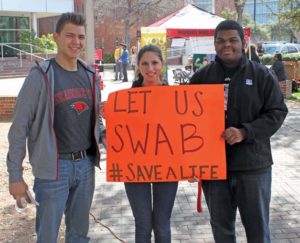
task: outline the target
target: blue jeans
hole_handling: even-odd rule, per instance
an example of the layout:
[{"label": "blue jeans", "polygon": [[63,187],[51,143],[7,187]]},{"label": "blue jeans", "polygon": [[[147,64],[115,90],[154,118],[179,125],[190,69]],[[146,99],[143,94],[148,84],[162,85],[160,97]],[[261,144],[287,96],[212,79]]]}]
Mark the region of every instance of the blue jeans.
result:
[{"label": "blue jeans", "polygon": [[123,81],[128,81],[127,69],[128,65],[129,64],[124,64],[122,63],[123,78]]},{"label": "blue jeans", "polygon": [[37,206],[36,219],[36,223],[37,243],[56,243],[59,229],[63,213],[65,213],[65,221],[66,227],[65,238],[65,242],[70,243],[85,243],[90,240],[87,236],[89,227],[89,212],[91,205],[94,191],[95,177],[95,173],[94,165],[88,158],[77,161],[67,160],[58,160],[58,180],[51,180],[35,178],[34,185],[34,190],[37,200],[41,206]]},{"label": "blue jeans", "polygon": [[[125,187],[127,195],[135,220],[135,243],[151,243],[151,233],[153,228],[156,243],[171,243],[171,233],[170,220],[177,190],[178,186],[178,182],[166,182],[160,183],[125,183]],[[152,201],[151,184],[153,191],[153,207],[152,205]]]},{"label": "blue jeans", "polygon": [[269,216],[269,211],[271,195],[271,168],[269,168],[265,171],[251,174],[238,174],[228,175],[228,180],[212,181],[203,181],[203,189],[210,214],[211,220],[211,224],[214,237],[216,243],[236,243],[235,229],[235,225],[237,209],[239,209],[241,220],[245,228],[247,240],[248,243],[270,243]]}]

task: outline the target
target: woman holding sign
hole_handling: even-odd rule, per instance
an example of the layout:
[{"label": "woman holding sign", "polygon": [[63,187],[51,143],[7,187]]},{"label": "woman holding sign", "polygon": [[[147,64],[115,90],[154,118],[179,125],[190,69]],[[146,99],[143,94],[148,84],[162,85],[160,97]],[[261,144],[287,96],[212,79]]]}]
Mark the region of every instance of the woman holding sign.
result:
[{"label": "woman holding sign", "polygon": [[[178,182],[157,182],[149,183],[146,182],[142,183],[125,183],[125,187],[127,195],[135,220],[135,243],[150,243],[152,230],[154,231],[155,243],[167,243],[171,242],[171,233],[170,220],[176,194],[178,186]],[[137,75],[138,79],[134,81],[132,87],[156,86],[167,85],[167,82],[163,80],[163,60],[161,50],[157,47],[153,45],[146,45],[139,51],[137,59]]]}]

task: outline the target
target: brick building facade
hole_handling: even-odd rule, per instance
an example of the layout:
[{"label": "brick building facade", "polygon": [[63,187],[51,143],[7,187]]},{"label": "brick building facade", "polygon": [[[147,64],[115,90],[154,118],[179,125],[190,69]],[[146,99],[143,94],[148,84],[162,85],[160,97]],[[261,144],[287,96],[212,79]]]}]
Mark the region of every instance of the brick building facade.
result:
[{"label": "brick building facade", "polygon": [[1,96],[0,99],[0,122],[2,122],[11,121],[13,116],[13,112],[16,102],[16,97],[11,97]]},{"label": "brick building facade", "polygon": [[[113,53],[115,48],[116,42],[125,42],[125,24],[128,8],[128,1],[122,0],[113,0],[109,1],[105,0],[95,0],[94,4],[95,40],[95,49],[104,49],[104,53]],[[132,5],[131,4],[132,11],[130,11],[130,45],[136,45],[136,36],[137,30],[154,22],[183,7],[186,1],[182,0],[175,0],[173,1],[161,1],[158,5],[152,6],[140,13],[136,11],[137,7],[137,1],[130,1]],[[58,17],[50,17],[48,18],[43,18],[39,20],[39,34],[40,36],[44,34],[55,32],[55,25]],[[74,0],[74,11],[84,14],[84,0]]]},{"label": "brick building facade", "polygon": [[55,28],[57,20],[58,20],[59,16],[54,16],[56,17],[48,17],[39,19],[38,23],[39,35],[39,36],[46,35],[46,34],[55,32]]},{"label": "brick building facade", "polygon": [[[95,49],[103,49],[104,53],[113,53],[117,42],[120,43],[125,41],[125,31],[126,17],[128,9],[128,1],[122,0],[113,0],[109,1],[105,0],[95,0],[94,4],[95,32]],[[140,13],[136,10],[137,8],[136,1],[131,1],[131,8],[133,9],[130,13],[130,46],[136,45],[137,32],[141,27],[146,26],[156,21],[181,8],[185,5],[186,0],[175,0],[173,1],[161,1],[158,5],[152,6]],[[41,35],[53,32],[55,31],[55,25],[58,17],[51,17],[49,18],[40,19],[39,24],[39,34]],[[225,0],[215,0],[215,14],[220,16],[223,9],[226,7],[234,11],[234,0],[227,1]],[[74,12],[84,13],[84,0],[74,0]]]},{"label": "brick building facade", "polygon": [[106,0],[95,0],[95,44],[96,48],[103,49],[105,53],[113,53],[117,42],[120,43],[126,41],[125,32],[126,16],[130,16],[129,22],[130,28],[130,46],[136,45],[137,32],[140,28],[148,25],[158,20],[183,7],[185,3],[185,0],[163,1],[154,6],[149,6],[149,8],[144,9],[143,12],[139,12],[139,7],[135,1],[131,1],[132,5],[131,6],[132,10],[128,15],[128,1],[120,0],[112,0],[108,5]]}]

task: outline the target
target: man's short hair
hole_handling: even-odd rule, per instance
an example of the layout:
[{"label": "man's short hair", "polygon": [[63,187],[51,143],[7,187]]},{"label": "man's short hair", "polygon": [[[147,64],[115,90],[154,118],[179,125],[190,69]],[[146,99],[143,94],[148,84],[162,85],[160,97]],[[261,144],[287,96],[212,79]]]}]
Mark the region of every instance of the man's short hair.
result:
[{"label": "man's short hair", "polygon": [[238,33],[242,41],[244,38],[244,32],[242,26],[237,22],[233,20],[223,20],[225,21],[220,22],[217,26],[215,30],[214,36],[214,40],[216,40],[217,35],[219,31],[228,30],[237,30]]},{"label": "man's short hair", "polygon": [[62,30],[65,24],[70,23],[79,26],[85,26],[86,23],[85,18],[84,16],[78,13],[74,13],[68,12],[67,13],[63,13],[59,18],[56,25],[56,33],[60,33]]}]

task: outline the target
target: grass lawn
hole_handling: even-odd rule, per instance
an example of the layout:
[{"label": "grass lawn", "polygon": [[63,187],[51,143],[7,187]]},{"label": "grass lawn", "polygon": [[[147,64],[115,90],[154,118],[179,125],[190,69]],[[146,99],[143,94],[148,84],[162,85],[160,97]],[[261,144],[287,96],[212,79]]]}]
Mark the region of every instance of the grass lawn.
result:
[{"label": "grass lawn", "polygon": [[295,92],[293,93],[291,98],[290,99],[295,101],[300,102],[300,92],[298,88],[298,92]]}]

